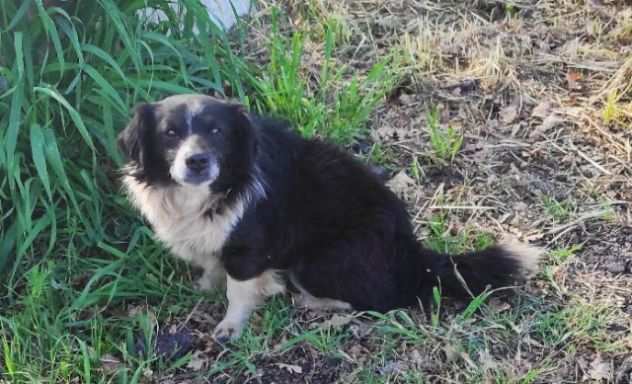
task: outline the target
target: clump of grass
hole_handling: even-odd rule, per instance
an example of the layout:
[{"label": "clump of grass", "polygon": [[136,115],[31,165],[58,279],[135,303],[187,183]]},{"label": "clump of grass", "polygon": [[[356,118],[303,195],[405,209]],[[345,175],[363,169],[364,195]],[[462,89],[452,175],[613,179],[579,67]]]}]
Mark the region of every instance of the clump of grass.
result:
[{"label": "clump of grass", "polygon": [[614,40],[619,42],[624,45],[632,43],[632,13],[628,9],[622,12],[621,11],[617,21],[616,26],[608,33]]},{"label": "clump of grass", "polygon": [[399,44],[400,53],[403,66],[410,69],[414,76],[420,75],[421,76],[436,71],[441,66],[443,59],[439,45],[440,41],[436,31],[437,27],[430,19],[425,18],[420,21],[418,29],[412,33],[406,32],[401,38]]},{"label": "clump of grass", "polygon": [[601,111],[602,118],[605,124],[614,124],[624,125],[628,119],[632,119],[632,102],[627,103],[621,101],[622,97],[619,93],[617,89],[613,89],[608,93]]},{"label": "clump of grass", "polygon": [[614,89],[608,93],[605,103],[602,109],[602,117],[605,123],[609,124],[612,122],[617,121],[621,118],[622,114],[621,108],[618,104],[618,99],[619,99],[617,90]]},{"label": "clump of grass", "polygon": [[560,248],[550,251],[548,255],[549,262],[545,265],[541,275],[551,286],[554,292],[558,294],[561,298],[566,293],[564,287],[559,284],[556,279],[556,273],[567,263],[574,258],[576,253],[582,249],[582,245],[576,244],[568,247]]},{"label": "clump of grass", "polygon": [[434,158],[439,162],[443,164],[452,162],[462,146],[463,142],[463,136],[459,133],[450,125],[445,129],[440,128],[438,110],[434,107],[427,115],[427,129],[429,133],[431,146],[434,154]]},{"label": "clump of grass", "polygon": [[560,265],[565,263],[574,257],[577,252],[582,250],[582,245],[575,244],[568,247],[560,248],[553,250],[548,253],[550,261],[555,265]]},{"label": "clump of grass", "polygon": [[307,1],[292,1],[292,7],[302,20],[302,24],[307,28],[307,32],[317,41],[322,41],[326,40],[328,32],[334,31],[334,38],[337,43],[345,43],[351,38],[351,31],[350,26],[347,21],[348,16],[344,6],[340,2],[327,0],[309,0]]},{"label": "clump of grass", "polygon": [[393,67],[394,57],[389,57],[374,65],[363,77],[356,74],[347,79],[345,66],[336,67],[334,56],[336,29],[330,25],[326,27],[323,64],[316,84],[311,84],[304,78],[302,62],[305,37],[301,32],[295,32],[289,39],[278,32],[278,23],[275,16],[270,41],[270,62],[260,78],[255,83],[260,95],[260,109],[270,111],[287,119],[294,123],[300,133],[307,137],[322,136],[343,144],[349,144],[364,134],[366,123],[372,111],[397,82],[397,75]]},{"label": "clump of grass", "polygon": [[429,233],[425,241],[425,245],[438,252],[450,254],[460,254],[468,251],[485,249],[494,244],[494,237],[489,233],[467,230],[455,235],[449,232],[447,216],[443,214],[433,216],[428,223]]},{"label": "clump of grass", "polygon": [[[8,4],[0,10],[0,18],[12,27],[5,31],[0,48],[2,71],[11,88],[0,97],[0,106],[11,112],[2,119],[4,137],[0,159],[3,193],[14,205],[10,211],[3,208],[0,265],[10,264],[13,268],[9,282],[9,292],[14,288],[14,277],[23,259],[36,248],[45,253],[38,255],[45,258],[55,246],[65,244],[57,236],[75,220],[83,234],[82,239],[93,245],[107,239],[103,221],[106,201],[101,194],[117,192],[106,170],[121,164],[115,137],[133,105],[141,101],[149,101],[168,93],[216,91],[223,94],[226,83],[239,94],[243,94],[242,74],[245,64],[232,55],[222,34],[214,28],[204,9],[191,2],[187,5],[188,14],[203,31],[197,36],[190,28],[182,30],[174,16],[154,28],[171,30],[170,36],[157,33],[135,17],[133,6],[121,7],[111,0],[86,4],[74,4],[64,8],[43,6],[41,2],[23,2],[20,7]],[[15,244],[20,244],[14,259],[7,261]],[[160,9],[164,4],[157,2],[150,4]],[[200,36],[211,34],[211,39]]]},{"label": "clump of grass", "polygon": [[601,351],[607,351],[616,348],[616,342],[609,337],[606,326],[614,310],[603,305],[590,304],[583,302],[576,302],[571,305],[561,308],[557,311],[550,311],[541,314],[533,324],[533,330],[538,340],[547,346],[562,349],[568,347],[574,349],[583,344],[598,345]]},{"label": "clump of grass", "polygon": [[411,162],[410,168],[410,172],[413,178],[419,183],[420,183],[423,177],[424,173],[423,169],[417,158],[415,156]]},{"label": "clump of grass", "polygon": [[368,161],[375,164],[383,164],[387,161],[388,157],[386,150],[383,146],[377,143],[376,143],[372,145],[367,157],[368,157]]},{"label": "clump of grass", "polygon": [[383,361],[401,361],[402,369],[415,363],[410,361],[402,351],[418,350],[424,361],[446,361],[446,352],[449,356],[450,368],[442,367],[436,373],[426,366],[422,368],[455,380],[474,383],[485,381],[504,383],[525,383],[546,381],[550,374],[555,372],[555,364],[548,359],[543,359],[526,371],[514,369],[514,354],[505,356],[501,353],[489,354],[491,348],[513,351],[522,350],[521,341],[527,338],[538,343],[528,347],[531,352],[541,353],[550,349],[561,350],[573,357],[576,352],[575,346],[586,345],[598,345],[601,352],[616,350],[621,346],[608,335],[607,325],[611,318],[613,310],[601,305],[577,301],[574,296],[570,306],[551,305],[550,300],[527,298],[510,310],[500,310],[492,305],[488,307],[485,303],[487,294],[473,300],[462,314],[444,321],[420,322],[411,318],[408,312],[396,311],[386,314],[376,314],[377,322],[375,326],[379,333],[379,337],[385,344],[379,350],[386,351],[391,344],[399,345],[400,354],[376,356],[372,364],[384,366]]},{"label": "clump of grass", "polygon": [[574,210],[575,209],[575,205],[572,201],[568,200],[559,201],[553,197],[547,196],[543,196],[542,201],[545,211],[555,222],[562,222],[568,219]]}]

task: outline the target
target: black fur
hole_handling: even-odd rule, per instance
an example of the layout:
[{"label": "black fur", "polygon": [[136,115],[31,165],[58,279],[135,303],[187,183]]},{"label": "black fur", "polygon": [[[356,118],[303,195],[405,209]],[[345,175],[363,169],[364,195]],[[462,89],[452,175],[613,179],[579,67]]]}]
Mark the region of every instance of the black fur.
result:
[{"label": "black fur", "polygon": [[[255,176],[265,188],[265,196],[255,200],[250,204],[223,247],[221,258],[227,272],[234,278],[240,280],[250,279],[269,269],[285,270],[305,289],[316,297],[337,299],[351,304],[355,309],[385,311],[429,301],[432,296],[432,286],[440,285],[443,293],[458,298],[469,297],[455,273],[455,265],[473,294],[479,294],[489,285],[496,287],[511,284],[519,275],[520,264],[502,248],[495,247],[479,252],[451,257],[425,249],[417,242],[405,206],[368,167],[333,145],[319,140],[305,140],[291,130],[286,123],[253,115],[246,117],[240,109],[218,104],[212,113],[230,131],[224,144],[220,178],[210,186],[215,192],[235,196],[246,193]],[[131,159],[142,165],[137,177],[150,184],[169,183],[165,166],[164,145],[145,129],[133,129],[121,135],[122,147]],[[137,112],[134,124],[142,127],[156,123],[147,106]],[[230,198],[222,204],[232,203]]]}]

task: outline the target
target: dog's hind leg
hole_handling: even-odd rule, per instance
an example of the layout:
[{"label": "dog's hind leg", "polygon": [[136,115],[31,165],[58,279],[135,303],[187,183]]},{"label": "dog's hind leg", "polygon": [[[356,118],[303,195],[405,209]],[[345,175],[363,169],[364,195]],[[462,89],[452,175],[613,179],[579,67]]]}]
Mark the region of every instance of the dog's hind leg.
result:
[{"label": "dog's hind leg", "polygon": [[227,292],[228,306],[226,314],[223,320],[216,326],[213,336],[217,341],[223,343],[228,341],[237,339],[246,325],[251,314],[255,310],[258,305],[262,304],[266,297],[282,293],[285,291],[285,285],[282,280],[278,277],[276,271],[266,271],[257,277],[250,279],[241,281],[234,279],[227,275]]},{"label": "dog's hind leg", "polygon": [[407,278],[397,271],[398,250],[392,246],[393,242],[381,235],[378,230],[372,231],[368,230],[340,240],[301,251],[301,260],[288,271],[293,284],[310,295],[299,300],[299,304],[312,308],[345,309],[386,311],[401,306],[407,295],[413,296],[401,287],[408,288],[399,281],[398,277]]},{"label": "dog's hind leg", "polygon": [[301,307],[318,311],[337,310],[348,310],[352,309],[351,305],[345,302],[333,299],[323,298],[318,298],[306,292],[304,292],[295,296],[295,301],[298,306]]},{"label": "dog's hind leg", "polygon": [[300,307],[319,311],[336,310],[348,310],[353,309],[349,303],[343,301],[332,299],[315,297],[304,289],[297,280],[297,279],[290,274],[290,279],[295,287],[299,290],[299,293],[294,295],[294,301],[296,305]]}]

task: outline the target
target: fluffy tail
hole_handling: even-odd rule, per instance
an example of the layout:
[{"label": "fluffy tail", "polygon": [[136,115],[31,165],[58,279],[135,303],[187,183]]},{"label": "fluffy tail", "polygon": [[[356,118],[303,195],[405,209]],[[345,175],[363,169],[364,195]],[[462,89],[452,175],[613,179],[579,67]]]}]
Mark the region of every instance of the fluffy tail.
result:
[{"label": "fluffy tail", "polygon": [[431,266],[424,271],[427,276],[432,274],[432,279],[424,279],[422,286],[422,295],[425,300],[431,300],[433,287],[439,285],[443,296],[459,299],[466,299],[483,292],[488,288],[506,287],[525,280],[537,271],[538,263],[543,251],[539,248],[512,240],[502,242],[497,245],[484,250],[455,256],[438,255],[428,250],[423,250],[425,260],[430,262]]}]

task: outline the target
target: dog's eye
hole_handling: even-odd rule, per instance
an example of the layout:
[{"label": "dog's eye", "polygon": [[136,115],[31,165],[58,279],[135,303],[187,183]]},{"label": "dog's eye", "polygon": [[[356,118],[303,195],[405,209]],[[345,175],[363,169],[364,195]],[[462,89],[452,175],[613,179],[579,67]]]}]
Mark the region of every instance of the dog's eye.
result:
[{"label": "dog's eye", "polygon": [[220,129],[216,127],[214,127],[211,129],[211,133],[214,134],[216,134],[220,132]]},{"label": "dog's eye", "polygon": [[166,132],[166,136],[171,137],[175,137],[176,135],[176,131],[173,129],[168,129]]}]

